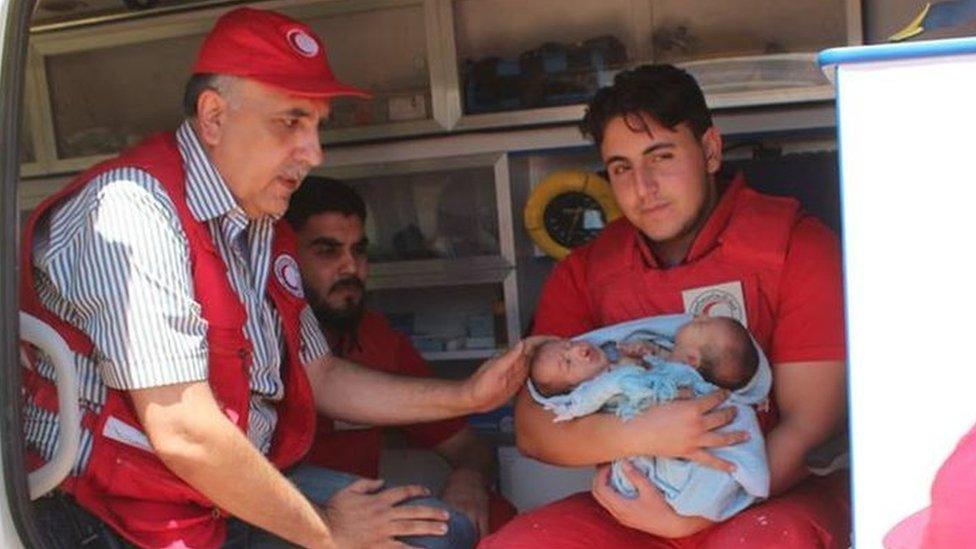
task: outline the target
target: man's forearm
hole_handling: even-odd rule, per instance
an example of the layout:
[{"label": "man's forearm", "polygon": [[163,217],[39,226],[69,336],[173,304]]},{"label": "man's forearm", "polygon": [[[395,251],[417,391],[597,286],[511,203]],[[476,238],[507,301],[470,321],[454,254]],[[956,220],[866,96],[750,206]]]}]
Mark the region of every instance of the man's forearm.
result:
[{"label": "man's forearm", "polygon": [[475,407],[464,391],[464,384],[460,381],[421,377],[395,376],[330,356],[319,363],[308,364],[309,379],[315,388],[316,406],[320,413],[349,422],[373,425],[395,425],[434,421],[464,415],[475,411]]},{"label": "man's forearm", "polygon": [[716,523],[704,517],[696,516],[689,516],[675,515],[669,518],[662,532],[654,532],[669,538],[678,538],[690,536],[703,530],[715,524]]},{"label": "man's forearm", "polygon": [[627,424],[611,414],[594,414],[564,422],[553,422],[554,416],[533,401],[526,391],[522,391],[516,398],[515,423],[516,443],[523,454],[548,463],[565,466],[584,466],[604,463],[635,454],[627,445]]},{"label": "man's forearm", "polygon": [[450,463],[452,470],[445,481],[441,496],[444,501],[466,514],[477,528],[482,536],[487,535],[490,528],[489,511],[489,484],[494,477],[494,453],[488,443],[474,434],[472,429],[465,427],[434,447],[435,451]]},{"label": "man's forearm", "polygon": [[[137,409],[159,458],[179,477],[213,501],[217,506],[232,515],[300,545],[311,547],[332,547],[330,531],[314,506],[254,448],[244,434],[220,412],[205,383],[153,388],[157,393],[165,389],[170,398],[158,400],[161,404],[154,404],[139,398],[140,391],[133,392]],[[187,405],[188,417],[173,413],[173,406]]]},{"label": "man's forearm", "polygon": [[494,454],[488,443],[474,434],[470,428],[464,428],[446,440],[437,445],[434,450],[447,461],[455,471],[472,471],[480,475],[483,482],[494,478],[495,468]]},{"label": "man's forearm", "polygon": [[817,427],[806,424],[798,418],[784,417],[779,423],[766,437],[766,444],[771,481],[770,494],[777,495],[786,491],[810,475],[806,462],[806,455],[818,445],[827,440],[840,429],[840,424],[831,427],[823,426]]},{"label": "man's forearm", "polygon": [[842,427],[846,417],[846,367],[842,361],[823,361],[825,362],[774,364],[774,374],[777,378],[776,397],[780,412],[780,422],[765,438],[770,472],[772,495],[783,493],[809,475],[805,461],[807,453],[825,441]]},{"label": "man's forearm", "polygon": [[254,448],[244,436],[227,421],[233,432],[221,434],[213,431],[209,441],[186,452],[168,457],[164,461],[176,474],[232,515],[301,545],[327,547],[330,537],[328,529],[312,504]]},{"label": "man's forearm", "polygon": [[732,464],[707,452],[708,448],[738,443],[747,439],[748,434],[742,431],[717,431],[735,416],[735,407],[720,407],[728,395],[727,391],[719,390],[706,395],[686,400],[681,399],[650,407],[625,422],[611,414],[593,414],[566,422],[554,423],[552,415],[534,403],[525,390],[518,397],[516,403],[516,428],[517,442],[523,453],[553,464],[571,466],[598,464],[634,455],[647,455],[687,458],[718,469],[731,470]]},{"label": "man's forearm", "polygon": [[808,476],[809,472],[805,466],[805,456],[808,449],[808,444],[793,435],[789,426],[782,423],[766,436],[766,444],[771,483],[770,488],[770,495],[775,496],[786,491]]}]

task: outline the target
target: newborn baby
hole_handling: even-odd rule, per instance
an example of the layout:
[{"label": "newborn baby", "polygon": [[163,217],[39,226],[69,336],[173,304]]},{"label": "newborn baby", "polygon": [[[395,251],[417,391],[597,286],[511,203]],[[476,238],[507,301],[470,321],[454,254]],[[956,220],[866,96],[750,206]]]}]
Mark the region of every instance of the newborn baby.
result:
[{"label": "newborn baby", "polygon": [[[675,399],[681,389],[688,389],[696,396],[709,393],[721,386],[732,391],[728,404],[738,407],[736,419],[722,430],[746,430],[751,440],[741,444],[712,450],[714,454],[735,464],[738,468],[732,473],[726,473],[682,459],[639,456],[628,459],[661,490],[666,499],[679,514],[703,516],[712,520],[724,520],[747,507],[758,498],[768,497],[769,476],[763,439],[752,405],[765,400],[772,382],[768,363],[746,329],[735,320],[723,317],[692,317],[685,315],[668,315],[643,319],[601,329],[573,340],[558,340],[546,344],[538,350],[530,367],[529,390],[537,401],[556,414],[555,421],[564,421],[599,411],[613,413],[626,420],[648,407]],[[625,496],[636,497],[636,491],[623,473],[620,461],[613,464],[611,481],[616,490]]]},{"label": "newborn baby", "polygon": [[[695,368],[704,380],[716,386],[732,390],[740,389],[754,376],[759,363],[758,352],[747,330],[735,320],[727,317],[707,317],[701,316],[683,325],[675,334],[673,347],[669,350],[661,340],[641,339],[642,333],[632,334],[627,340],[616,344],[617,349],[623,357],[613,363],[604,351],[584,340],[559,340],[548,343],[539,348],[530,367],[530,377],[539,393],[546,397],[569,392],[583,382],[617,365],[626,364],[640,365],[645,357],[655,357],[663,361],[685,363]],[[647,337],[654,338],[656,334],[648,333]]]}]

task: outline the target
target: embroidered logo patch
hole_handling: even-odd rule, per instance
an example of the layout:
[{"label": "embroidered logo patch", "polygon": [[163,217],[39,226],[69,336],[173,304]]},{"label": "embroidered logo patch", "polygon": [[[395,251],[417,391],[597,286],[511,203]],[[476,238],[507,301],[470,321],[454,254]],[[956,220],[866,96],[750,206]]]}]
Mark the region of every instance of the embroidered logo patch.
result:
[{"label": "embroidered logo patch", "polygon": [[277,280],[287,291],[296,297],[304,298],[300,272],[296,260],[291,256],[286,254],[282,254],[275,260],[274,267],[274,272]]},{"label": "embroidered logo patch", "polygon": [[296,52],[305,57],[312,58],[318,54],[320,49],[317,40],[301,29],[291,29],[286,35],[289,43]]},{"label": "embroidered logo patch", "polygon": [[710,286],[686,290],[681,293],[686,313],[694,315],[719,316],[730,317],[739,321],[744,326],[748,327],[745,305],[741,282],[735,281]]}]

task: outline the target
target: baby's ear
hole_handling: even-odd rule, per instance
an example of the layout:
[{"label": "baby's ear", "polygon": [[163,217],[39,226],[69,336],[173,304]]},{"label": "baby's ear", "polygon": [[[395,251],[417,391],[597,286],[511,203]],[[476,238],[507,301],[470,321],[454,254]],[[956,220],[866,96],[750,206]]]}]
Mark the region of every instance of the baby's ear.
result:
[{"label": "baby's ear", "polygon": [[690,350],[685,353],[682,361],[696,368],[700,367],[701,363],[701,353],[697,350]]}]

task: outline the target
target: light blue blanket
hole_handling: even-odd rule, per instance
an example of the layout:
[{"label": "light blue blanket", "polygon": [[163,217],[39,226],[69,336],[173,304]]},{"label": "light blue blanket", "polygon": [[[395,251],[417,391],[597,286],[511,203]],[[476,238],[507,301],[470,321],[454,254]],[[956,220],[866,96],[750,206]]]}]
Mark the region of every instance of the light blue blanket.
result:
[{"label": "light blue blanket", "polygon": [[[760,361],[757,372],[747,385],[731,394],[725,405],[737,407],[736,419],[719,431],[747,431],[751,437],[748,442],[709,450],[712,454],[736,465],[734,473],[727,473],[683,459],[636,456],[628,459],[658,487],[676,513],[687,516],[700,516],[720,522],[741,511],[758,499],[768,497],[770,480],[763,436],[752,406],[767,398],[772,380],[769,362],[757,344]],[[648,407],[672,400],[680,388],[690,388],[696,396],[713,392],[717,387],[704,380],[695,369],[685,364],[670,362],[649,355],[644,359],[652,365],[650,369],[631,364],[620,365],[581,384],[568,394],[543,397],[529,381],[529,389],[535,400],[556,415],[555,421],[565,421],[599,411],[613,413],[626,420]],[[670,346],[678,328],[692,319],[687,315],[665,315],[641,319],[602,328],[577,337],[602,348],[616,361],[615,343],[637,338],[650,339],[661,345]],[[613,462],[611,481],[617,491],[628,497],[636,497],[636,491],[623,472],[622,461]]]}]

